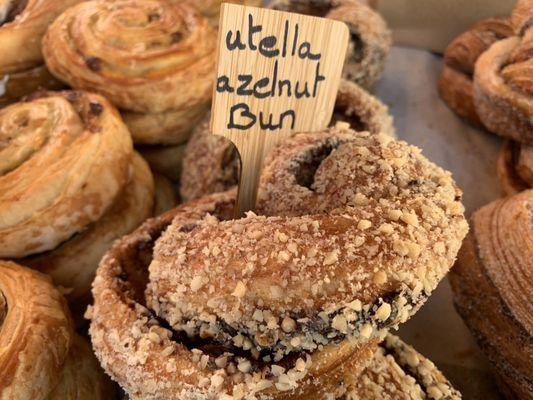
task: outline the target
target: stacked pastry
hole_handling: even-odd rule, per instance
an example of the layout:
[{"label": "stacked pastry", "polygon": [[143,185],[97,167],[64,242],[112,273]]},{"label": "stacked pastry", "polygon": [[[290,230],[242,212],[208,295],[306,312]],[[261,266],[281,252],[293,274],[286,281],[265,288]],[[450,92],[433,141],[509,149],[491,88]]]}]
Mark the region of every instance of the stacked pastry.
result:
[{"label": "stacked pastry", "polygon": [[102,260],[93,286],[94,306],[89,309],[93,347],[105,370],[135,399],[255,399],[358,398],[374,398],[401,397],[459,398],[458,394],[430,364],[392,337],[378,348],[388,329],[399,325],[416,312],[449,269],[467,230],[459,193],[449,174],[423,158],[419,150],[382,134],[372,135],[337,126],[323,132],[297,134],[272,151],[263,169],[256,211],[241,219],[231,219],[235,203],[235,190],[200,198],[148,222],[132,234],[118,241]]},{"label": "stacked pastry", "polygon": [[72,323],[65,300],[44,275],[11,262],[0,261],[0,399],[33,400],[97,400],[112,399],[115,392],[114,386],[101,369],[91,350],[87,341],[74,333]]},{"label": "stacked pastry", "polygon": [[43,52],[47,66],[54,75],[74,88],[87,90],[102,94],[121,110],[124,119],[136,144],[150,146],[147,152],[149,160],[157,159],[158,163],[153,163],[154,169],[175,178],[178,174],[180,153],[192,127],[202,118],[209,105],[214,77],[216,32],[207,19],[199,14],[189,5],[167,0],[154,0],[144,1],[121,0],[117,1],[87,1],[70,8],[56,19],[49,28],[43,40]]},{"label": "stacked pastry", "polygon": [[532,167],[531,150],[529,146],[533,145],[533,92],[531,88],[531,72],[533,61],[531,50],[533,45],[533,0],[518,0],[510,19],[494,18],[479,22],[457,38],[446,49],[444,57],[444,66],[439,83],[439,91],[445,102],[459,115],[478,127],[484,127],[488,130],[515,142],[506,144],[502,150],[498,167],[505,193],[512,193],[531,186],[531,177],[530,172]]},{"label": "stacked pastry", "polygon": [[71,91],[42,93],[22,102],[16,103],[0,110],[0,259],[18,259],[20,263],[33,267],[52,276],[55,284],[63,287],[77,317],[82,314],[90,296],[90,288],[99,260],[115,239],[131,231],[154,213],[154,183],[149,167],[133,149],[130,135],[115,108],[103,97],[85,92]]},{"label": "stacked pastry", "polygon": [[269,6],[274,9],[335,19],[344,22],[350,30],[350,40],[343,73],[343,77],[356,83],[366,89],[370,89],[377,81],[382,74],[392,41],[391,33],[381,15],[375,11],[369,6],[367,1],[357,0],[315,0],[311,1],[303,0],[273,0]]},{"label": "stacked pastry", "polygon": [[41,88],[53,89],[61,87],[60,83],[51,76],[44,64],[41,49],[41,39],[50,23],[67,8],[80,2],[82,0],[2,0],[0,4],[0,47],[2,51],[0,59],[0,107],[13,102]]}]

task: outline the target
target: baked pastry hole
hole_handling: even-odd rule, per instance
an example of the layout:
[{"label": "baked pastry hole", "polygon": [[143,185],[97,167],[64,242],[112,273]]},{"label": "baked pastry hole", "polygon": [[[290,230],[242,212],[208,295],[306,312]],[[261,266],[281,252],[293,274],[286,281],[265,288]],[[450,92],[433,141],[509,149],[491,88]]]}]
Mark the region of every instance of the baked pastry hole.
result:
[{"label": "baked pastry hole", "polygon": [[294,173],[297,184],[310,190],[314,191],[315,175],[322,162],[335,150],[336,146],[329,142],[326,142],[319,147],[310,149],[304,157],[299,163],[295,169],[295,173]]},{"label": "baked pastry hole", "polygon": [[349,52],[350,56],[348,61],[352,63],[360,63],[364,59],[365,51],[364,47],[365,45],[359,33],[351,31],[350,34],[350,44],[349,44],[351,51]]}]

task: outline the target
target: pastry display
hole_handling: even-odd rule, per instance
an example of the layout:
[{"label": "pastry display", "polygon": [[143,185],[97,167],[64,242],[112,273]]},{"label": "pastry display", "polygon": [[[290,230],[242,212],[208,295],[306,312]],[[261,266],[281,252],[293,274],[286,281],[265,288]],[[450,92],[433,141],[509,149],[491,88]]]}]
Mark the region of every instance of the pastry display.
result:
[{"label": "pastry display", "polygon": [[477,211],[472,217],[470,233],[467,237],[460,252],[457,264],[452,271],[450,279],[454,293],[456,307],[473,334],[478,344],[490,361],[503,393],[510,399],[533,399],[533,305],[531,301],[533,294],[533,227],[532,223],[533,197],[533,190],[526,190],[516,195],[495,201]]},{"label": "pastry display", "polygon": [[511,22],[503,18],[491,18],[478,22],[451,42],[445,50],[444,55],[444,65],[440,77],[438,85],[439,92],[442,98],[453,111],[472,124],[479,127],[483,126],[478,116],[474,102],[473,78],[475,65],[480,55],[484,52],[493,44],[514,34]]},{"label": "pastry display", "polygon": [[35,268],[52,276],[55,284],[61,286],[73,308],[73,314],[77,318],[82,315],[90,299],[90,287],[100,258],[116,239],[133,230],[154,213],[154,182],[149,167],[139,155],[133,152],[131,138],[116,109],[103,97],[93,94],[72,91],[40,93],[24,102],[16,103],[0,110],[0,212],[0,258],[18,259],[21,264]]},{"label": "pastry display", "polygon": [[84,1],[69,9],[57,18],[49,28],[43,40],[43,52],[47,66],[54,75],[74,88],[97,92],[107,97],[112,103],[125,112],[125,119],[135,142],[149,144],[179,144],[188,130],[208,107],[211,96],[215,65],[214,53],[216,41],[216,30],[189,5],[163,0],[130,0],[108,1]]},{"label": "pastry display", "polygon": [[497,169],[498,175],[503,191],[505,195],[512,195],[520,192],[524,190],[533,188],[533,146],[530,146],[511,141],[507,141],[503,146],[500,152],[497,163]]},{"label": "pastry display", "polygon": [[370,89],[375,84],[382,74],[392,41],[391,33],[382,17],[363,1],[353,0],[316,0],[312,1],[302,0],[273,0],[269,6],[274,9],[335,19],[346,23],[350,31],[350,40],[343,73],[343,77],[356,83],[366,89]]},{"label": "pastry display", "polygon": [[90,400],[109,399],[114,391],[111,383],[101,370],[85,339],[74,334],[71,320],[65,300],[46,276],[11,262],[0,261],[0,399],[33,400]]},{"label": "pastry display", "polygon": [[236,191],[222,192],[188,203],[147,222],[134,233],[118,241],[102,260],[93,286],[94,304],[89,310],[93,347],[105,370],[134,398],[158,399],[251,398],[304,399],[311,395],[323,398],[346,395],[345,375],[358,376],[374,358],[377,343],[387,335],[387,329],[406,321],[420,307],[451,266],[467,229],[459,193],[448,173],[427,161],[416,149],[382,134],[373,135],[338,127],[324,132],[297,134],[270,153],[262,175],[256,212],[242,219],[232,220]]},{"label": "pastry display", "polygon": [[531,89],[531,70],[533,63],[531,56],[531,49],[533,45],[533,30],[531,22],[533,15],[533,4],[531,0],[518,0],[509,20],[491,19],[478,23],[451,43],[445,54],[445,65],[439,84],[439,90],[444,100],[462,117],[503,137],[528,144],[533,144],[533,93]]},{"label": "pastry display", "polygon": [[50,23],[67,8],[82,1],[80,0],[2,0],[0,4],[0,47],[2,51],[0,61],[0,86],[5,85],[5,90],[0,89],[0,106],[14,102],[38,89],[51,89],[60,88],[61,84],[51,76],[44,65],[41,49],[41,39]]},{"label": "pastry display", "polygon": [[[240,165],[236,149],[230,141],[223,137],[209,134],[209,120],[205,121],[195,129],[184,153],[183,162],[186,167],[182,170],[180,192],[183,201],[188,201],[211,193],[225,191],[238,183]],[[338,92],[331,124],[334,125],[339,122],[347,122],[352,129],[360,131],[367,131],[373,134],[382,133],[394,136],[393,120],[386,106],[373,96],[357,85],[347,80],[342,80]]]}]

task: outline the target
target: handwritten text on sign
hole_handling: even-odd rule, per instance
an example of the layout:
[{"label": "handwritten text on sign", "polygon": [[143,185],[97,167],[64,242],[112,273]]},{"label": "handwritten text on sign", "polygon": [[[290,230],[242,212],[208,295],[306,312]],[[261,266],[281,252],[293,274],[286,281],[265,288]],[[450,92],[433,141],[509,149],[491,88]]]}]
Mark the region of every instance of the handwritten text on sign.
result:
[{"label": "handwritten text on sign", "polygon": [[230,137],[244,132],[249,133],[264,131],[271,132],[316,131],[327,127],[332,114],[345,56],[348,36],[348,30],[344,24],[331,20],[270,10],[223,4],[219,38],[217,78],[213,102],[212,133]]}]

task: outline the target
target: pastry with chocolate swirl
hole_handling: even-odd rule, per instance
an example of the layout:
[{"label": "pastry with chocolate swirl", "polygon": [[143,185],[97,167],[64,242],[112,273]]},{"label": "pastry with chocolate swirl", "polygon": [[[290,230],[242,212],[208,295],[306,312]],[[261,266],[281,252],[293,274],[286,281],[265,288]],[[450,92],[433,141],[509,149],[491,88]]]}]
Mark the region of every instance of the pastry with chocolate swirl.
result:
[{"label": "pastry with chocolate swirl", "polygon": [[366,89],[370,89],[381,77],[392,42],[392,36],[382,16],[362,1],[354,0],[273,0],[269,6],[274,9],[334,19],[346,23],[350,31],[350,40],[343,73],[343,77],[356,83]]},{"label": "pastry with chocolate swirl", "polygon": [[341,396],[346,373],[359,375],[375,355],[376,345],[387,333],[387,329],[403,322],[418,309],[450,267],[467,229],[458,191],[448,173],[428,162],[418,150],[385,135],[334,128],[324,132],[299,134],[284,142],[269,155],[261,180],[257,213],[238,220],[232,219],[236,190],[203,197],[144,224],[138,231],[116,243],[103,259],[92,290],[96,301],[90,311],[92,345],[104,368],[132,397],[159,399],[173,398],[188,399],[242,398],[304,399],[311,395],[323,399]]},{"label": "pastry with chocolate swirl", "polygon": [[[2,0],[0,4],[0,49],[2,49],[2,56],[0,60],[0,106],[14,102],[38,89],[53,89],[61,87],[60,83],[51,76],[44,65],[41,49],[41,40],[49,24],[60,14],[69,7],[80,2],[82,0]],[[5,86],[3,91],[1,85]]]},{"label": "pastry with chocolate swirl", "polygon": [[[188,201],[211,193],[225,191],[238,183],[240,165],[237,152],[232,143],[224,137],[213,135],[209,132],[209,124],[206,120],[194,130],[193,134],[184,151],[183,160],[183,166],[181,170],[180,193],[183,200]],[[337,94],[331,125],[341,122],[358,131],[367,131],[373,134],[382,133],[394,136],[393,119],[388,110],[387,106],[353,82],[342,80]]]},{"label": "pastry with chocolate swirl", "polygon": [[103,97],[85,92],[45,92],[0,110],[0,257],[18,260],[22,264],[35,268],[52,276],[54,283],[62,287],[73,309],[74,316],[79,319],[90,300],[90,288],[99,260],[114,240],[132,231],[154,212],[154,184],[152,174],[146,162],[133,151],[131,138],[116,109]]},{"label": "pastry with chocolate swirl", "polygon": [[11,262],[0,261],[0,398],[5,399],[30,400],[99,400],[108,399],[114,394],[114,387],[103,373],[90,350],[86,340],[74,334],[71,320],[65,300],[46,276]]},{"label": "pastry with chocolate swirl", "polygon": [[120,0],[116,1],[94,0],[84,2],[72,7],[59,16],[49,28],[43,40],[43,52],[47,66],[54,75],[74,88],[93,91],[104,95],[124,112],[125,119],[135,142],[147,144],[179,144],[207,109],[211,96],[215,65],[214,53],[216,41],[216,32],[206,19],[188,5],[168,0]]},{"label": "pastry with chocolate swirl", "polygon": [[450,277],[456,307],[482,350],[489,359],[502,390],[509,399],[533,399],[533,305],[531,301],[533,294],[533,190],[529,189],[515,195],[490,203],[474,213],[471,219],[472,228],[460,251],[458,259]]}]

